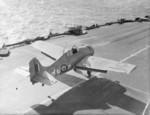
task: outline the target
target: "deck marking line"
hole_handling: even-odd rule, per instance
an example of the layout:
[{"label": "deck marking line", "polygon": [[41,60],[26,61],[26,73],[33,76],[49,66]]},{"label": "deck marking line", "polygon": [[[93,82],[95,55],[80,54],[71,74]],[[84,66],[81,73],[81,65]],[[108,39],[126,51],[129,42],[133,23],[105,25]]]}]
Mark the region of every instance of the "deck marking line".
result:
[{"label": "deck marking line", "polygon": [[123,62],[135,56],[145,50],[149,48],[150,48],[150,46],[148,44],[147,46],[140,50],[132,54],[125,58],[120,61],[121,62]]},{"label": "deck marking line", "polygon": [[99,44],[98,43],[94,44],[94,46],[95,48],[99,46],[102,46],[107,45],[111,43],[116,39],[121,38],[128,38],[128,36],[134,36],[135,33],[137,33],[137,34],[143,30],[147,29],[145,30],[149,29],[147,28],[148,27],[144,28],[132,31],[119,35],[121,36],[116,36],[112,38],[109,39],[111,40],[103,42]]},{"label": "deck marking line", "polygon": [[125,38],[123,37],[127,38],[131,36],[134,36],[136,33],[136,35],[140,33],[138,32],[142,32],[144,29],[145,31],[149,29],[150,28],[145,27],[147,28],[144,28],[132,31],[128,32],[116,37],[111,38],[111,42],[112,42],[117,38]]},{"label": "deck marking line", "polygon": [[150,94],[148,93],[137,89],[126,85],[121,83],[122,86],[126,87],[131,89],[142,93],[148,96],[150,96]]},{"label": "deck marking line", "polygon": [[142,113],[142,115],[145,115],[146,109],[148,108],[150,101],[150,99],[149,99]]}]

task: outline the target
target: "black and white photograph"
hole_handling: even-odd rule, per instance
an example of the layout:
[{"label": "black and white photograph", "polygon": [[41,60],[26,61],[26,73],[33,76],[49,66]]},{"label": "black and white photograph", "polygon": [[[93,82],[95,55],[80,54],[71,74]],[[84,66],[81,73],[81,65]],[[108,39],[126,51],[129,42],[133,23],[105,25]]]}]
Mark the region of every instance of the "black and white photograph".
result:
[{"label": "black and white photograph", "polygon": [[150,0],[0,0],[0,115],[150,115]]}]

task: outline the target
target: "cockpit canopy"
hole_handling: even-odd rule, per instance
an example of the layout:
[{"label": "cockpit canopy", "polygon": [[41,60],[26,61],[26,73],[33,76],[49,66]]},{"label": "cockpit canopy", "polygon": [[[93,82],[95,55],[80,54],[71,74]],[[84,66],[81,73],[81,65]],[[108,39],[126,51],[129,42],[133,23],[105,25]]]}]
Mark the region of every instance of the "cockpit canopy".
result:
[{"label": "cockpit canopy", "polygon": [[73,54],[71,50],[68,50],[66,53],[68,57],[71,57]]},{"label": "cockpit canopy", "polygon": [[69,57],[78,52],[78,48],[76,47],[72,47],[72,49],[66,51],[67,56]]}]

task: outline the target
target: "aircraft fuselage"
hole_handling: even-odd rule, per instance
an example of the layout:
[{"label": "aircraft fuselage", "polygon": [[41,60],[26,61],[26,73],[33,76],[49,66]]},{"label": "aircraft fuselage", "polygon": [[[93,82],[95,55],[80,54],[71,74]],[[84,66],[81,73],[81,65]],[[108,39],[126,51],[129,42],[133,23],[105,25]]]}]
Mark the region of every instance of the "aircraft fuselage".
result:
[{"label": "aircraft fuselage", "polygon": [[47,67],[46,66],[47,72],[49,72],[52,76],[56,76],[55,77],[60,75],[74,68],[80,61],[88,56],[90,56],[94,55],[94,50],[92,46],[83,46],[79,48],[77,52],[73,54],[72,50],[69,50],[64,53],[60,58],[51,65]]}]

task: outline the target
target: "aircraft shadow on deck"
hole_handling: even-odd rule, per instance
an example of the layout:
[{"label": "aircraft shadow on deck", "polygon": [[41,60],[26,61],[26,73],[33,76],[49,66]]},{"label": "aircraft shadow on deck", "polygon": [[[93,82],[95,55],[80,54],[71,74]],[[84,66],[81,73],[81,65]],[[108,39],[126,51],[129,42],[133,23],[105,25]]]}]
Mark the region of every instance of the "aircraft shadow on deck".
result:
[{"label": "aircraft shadow on deck", "polygon": [[84,81],[86,80],[78,77],[75,77],[75,76],[68,74],[65,74],[61,75],[61,77],[54,78],[61,82],[71,87],[72,87],[79,83],[83,81]]},{"label": "aircraft shadow on deck", "polygon": [[73,88],[69,91],[65,93],[56,100],[51,104],[49,106],[41,105],[37,104],[32,106],[33,110],[37,112],[37,113],[41,115],[46,114],[53,114],[51,115],[58,114],[73,114],[78,111],[85,110],[96,110],[96,109],[108,110],[112,108],[112,106],[115,106],[122,109],[137,115],[141,115],[146,104],[141,101],[134,98],[125,94],[126,90],[124,87],[117,83],[104,78],[92,78],[92,79],[85,82]]}]

